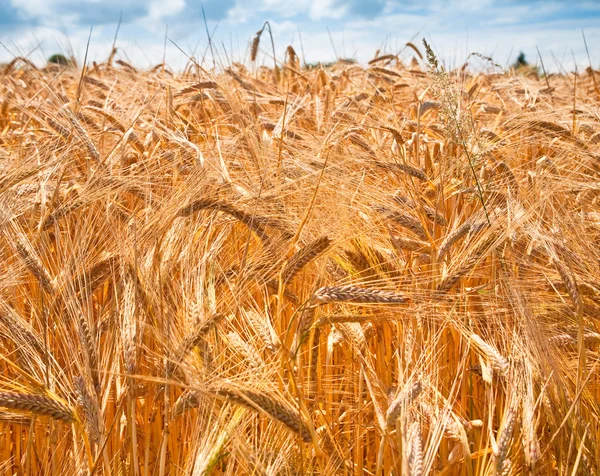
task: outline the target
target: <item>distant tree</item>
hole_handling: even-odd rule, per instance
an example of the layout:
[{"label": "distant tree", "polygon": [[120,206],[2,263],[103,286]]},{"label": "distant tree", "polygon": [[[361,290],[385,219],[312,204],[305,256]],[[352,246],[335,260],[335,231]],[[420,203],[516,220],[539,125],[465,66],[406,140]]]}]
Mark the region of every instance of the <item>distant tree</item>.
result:
[{"label": "distant tree", "polygon": [[48,58],[48,63],[63,66],[67,66],[71,63],[70,62],[64,55],[60,54],[54,54]]},{"label": "distant tree", "polygon": [[357,60],[353,58],[339,58],[335,61],[325,62],[306,63],[306,69],[312,69],[317,68],[320,66],[324,68],[329,68],[337,64],[357,64]]},{"label": "distant tree", "polygon": [[518,56],[513,66],[516,70],[520,67],[525,67],[529,65],[528,61],[526,59],[525,53],[521,51]]},{"label": "distant tree", "polygon": [[536,66],[529,63],[526,58],[525,53],[521,51],[518,56],[516,60],[512,65],[512,67],[515,71],[519,71],[521,73],[534,75],[540,77],[540,69]]}]

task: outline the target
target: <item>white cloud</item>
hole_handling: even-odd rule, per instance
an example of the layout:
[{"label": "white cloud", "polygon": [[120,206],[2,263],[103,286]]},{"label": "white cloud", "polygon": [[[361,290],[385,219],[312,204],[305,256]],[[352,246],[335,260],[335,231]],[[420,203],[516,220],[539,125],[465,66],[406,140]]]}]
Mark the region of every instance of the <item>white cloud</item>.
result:
[{"label": "white cloud", "polygon": [[[222,18],[214,38],[224,62],[223,43],[227,45],[227,56],[236,61],[243,60],[250,39],[267,19],[271,24],[277,51],[281,52],[291,43],[300,54],[299,29],[307,62],[332,61],[336,55],[355,58],[362,62],[367,62],[378,48],[397,54],[416,33],[415,43],[419,45],[421,37],[427,37],[443,60],[450,66],[460,66],[471,51],[491,55],[503,65],[523,50],[530,62],[536,62],[538,46],[543,56],[546,68],[555,71],[562,67],[573,68],[572,50],[580,69],[588,65],[580,29],[584,28],[595,66],[600,59],[600,22],[596,21],[600,11],[596,3],[585,4],[580,11],[561,1],[535,3],[535,9],[523,2],[507,4],[494,0],[482,0],[471,2],[455,0],[450,4],[437,0],[425,4],[419,3],[400,4],[398,0],[370,0],[369,6],[383,13],[371,19],[361,0],[298,0],[291,2],[284,0],[207,0],[204,5],[211,5],[213,17],[209,17],[209,30],[213,29],[217,23],[210,18]],[[91,22],[95,24],[89,58],[103,60],[110,50],[120,7],[124,5],[124,19],[119,38],[120,53],[144,68],[162,61],[165,23],[169,23],[169,36],[183,49],[202,57],[206,46],[202,14],[192,8],[191,0],[175,0],[169,3],[159,0],[146,1],[98,0],[11,0],[26,17],[38,20],[0,33],[0,40],[11,52],[0,48],[0,61],[11,60],[13,55],[27,54],[40,43],[32,57],[40,64],[51,54],[70,45],[82,61]],[[167,61],[175,68],[181,68],[188,59],[171,44],[167,44]],[[405,57],[410,59],[411,52],[406,49]],[[262,45],[266,53],[271,47]],[[68,41],[62,31],[68,31]],[[327,28],[335,46],[335,52]]]},{"label": "white cloud", "polygon": [[184,9],[186,4],[185,0],[171,0],[168,2],[161,0],[152,0],[148,8],[148,14],[145,20],[156,22],[168,17],[172,17],[177,15]]},{"label": "white cloud", "polygon": [[10,0],[11,6],[21,12],[26,18],[37,18],[46,16],[51,14],[55,6],[62,2],[59,0]]},{"label": "white cloud", "polygon": [[230,18],[237,14],[246,19],[266,14],[275,15],[285,18],[292,18],[302,14],[306,15],[313,20],[338,19],[342,18],[347,11],[347,6],[337,0],[297,0],[293,1],[285,0],[263,0],[259,2],[255,0],[236,0],[236,4],[230,12],[229,16]]},{"label": "white cloud", "polygon": [[321,1],[317,0],[312,2],[309,10],[309,14],[311,18],[315,20],[328,19],[338,19],[342,17],[346,12],[346,7],[337,5],[334,0],[323,0]]},{"label": "white cloud", "polygon": [[142,27],[155,33],[163,31],[166,23],[170,21],[184,11],[186,4],[185,0],[170,0],[168,3],[163,0],[153,0],[148,3],[146,15],[134,21]]}]

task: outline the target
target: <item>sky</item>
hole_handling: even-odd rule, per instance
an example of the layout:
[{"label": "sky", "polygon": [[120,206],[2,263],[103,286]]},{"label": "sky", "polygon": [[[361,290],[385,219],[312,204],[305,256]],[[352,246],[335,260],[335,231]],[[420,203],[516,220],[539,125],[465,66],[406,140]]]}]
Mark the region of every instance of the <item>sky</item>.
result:
[{"label": "sky", "polygon": [[[496,63],[505,66],[513,63],[521,50],[529,62],[539,64],[541,58],[547,71],[582,70],[589,66],[582,30],[586,38],[592,65],[597,69],[600,64],[600,1],[534,0],[206,0],[0,0],[0,62],[8,62],[16,56],[26,56],[40,66],[54,53],[74,54],[81,65],[89,38],[88,61],[104,61],[110,53],[120,17],[121,23],[117,39],[118,57],[139,67],[146,68],[161,63],[164,56],[171,69],[181,70],[191,55],[209,67],[247,59],[251,39],[267,20],[271,26],[277,55],[281,60],[287,46],[291,44],[303,60],[310,63],[328,62],[344,56],[365,64],[377,52],[399,54],[408,61],[415,54],[405,46],[410,40],[422,49],[422,38],[426,38],[447,67],[460,67],[472,52],[492,57]],[[270,39],[266,35],[261,38],[260,62],[272,64]],[[472,55],[469,63],[476,68],[490,67]],[[208,31],[212,39],[212,52],[208,45]]]}]

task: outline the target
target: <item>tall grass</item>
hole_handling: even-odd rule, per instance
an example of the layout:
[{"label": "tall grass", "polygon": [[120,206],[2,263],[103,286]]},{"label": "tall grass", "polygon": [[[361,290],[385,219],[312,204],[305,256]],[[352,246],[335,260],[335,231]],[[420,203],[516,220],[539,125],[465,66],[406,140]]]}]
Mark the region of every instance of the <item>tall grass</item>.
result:
[{"label": "tall grass", "polygon": [[407,66],[394,55],[377,56],[366,68],[342,61],[327,68],[304,69],[292,48],[274,69],[236,64],[212,73],[193,63],[179,75],[160,65],[146,73],[122,61],[97,64],[83,74],[72,67],[41,71],[26,60],[14,60],[0,75],[0,470],[4,474],[398,474],[490,475],[529,474],[598,474],[600,453],[598,362],[600,299],[600,139],[599,98],[590,75],[561,74],[542,79],[509,71],[474,73],[468,68],[446,71],[428,47],[424,58],[420,57]]}]

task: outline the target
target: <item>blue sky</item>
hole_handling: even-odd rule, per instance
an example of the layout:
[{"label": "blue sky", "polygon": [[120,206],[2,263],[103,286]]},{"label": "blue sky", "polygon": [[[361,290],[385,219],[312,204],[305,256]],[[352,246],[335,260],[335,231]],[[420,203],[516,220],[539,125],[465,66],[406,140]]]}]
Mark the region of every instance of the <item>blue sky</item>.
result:
[{"label": "blue sky", "polygon": [[[425,36],[448,66],[460,66],[472,51],[491,56],[501,65],[510,64],[522,49],[532,63],[538,61],[537,46],[548,70],[573,69],[574,63],[582,70],[588,63],[581,31],[584,29],[594,68],[600,64],[600,1],[571,2],[564,0],[537,1],[519,0],[449,0],[207,0],[203,1],[179,0],[0,0],[0,61],[8,61],[15,56],[27,56],[40,65],[53,53],[73,51],[80,61],[84,56],[89,30],[93,26],[89,59],[101,61],[109,54],[119,17],[123,16],[117,44],[120,57],[142,67],[149,67],[161,62],[164,53],[172,68],[181,68],[186,62],[186,54],[203,58],[212,66],[212,57],[206,53],[207,38],[203,15],[203,8],[209,31],[214,32],[214,51],[219,62],[239,61],[246,57],[250,40],[266,19],[271,23],[278,55],[291,43],[299,53],[303,50],[306,62],[331,61],[337,56],[350,57],[366,63],[378,49],[389,54],[403,51],[402,56],[409,59],[413,54],[402,47],[411,39],[419,45]],[[262,41],[262,60],[269,61],[270,43]],[[164,39],[167,27],[169,40],[165,52]]]}]

